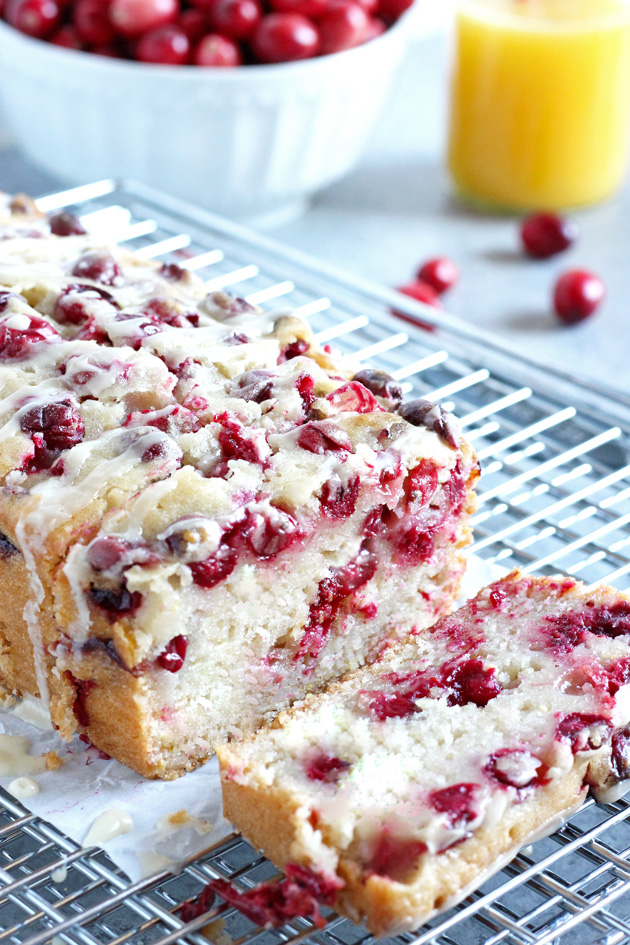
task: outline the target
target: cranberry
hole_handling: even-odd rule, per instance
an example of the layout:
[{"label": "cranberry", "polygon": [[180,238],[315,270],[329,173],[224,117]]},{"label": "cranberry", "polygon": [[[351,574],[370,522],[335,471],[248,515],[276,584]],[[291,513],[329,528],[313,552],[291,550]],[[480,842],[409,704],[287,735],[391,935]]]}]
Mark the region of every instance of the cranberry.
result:
[{"label": "cranberry", "polygon": [[111,0],[109,15],[114,26],[118,32],[127,37],[134,37],[144,33],[149,30],[173,21],[177,15],[179,7],[178,0]]},{"label": "cranberry", "polygon": [[4,534],[0,533],[0,560],[5,560],[21,553],[18,549]]},{"label": "cranberry", "polygon": [[596,311],[605,296],[605,286],[600,277],[587,270],[578,269],[568,271],[561,275],[555,284],[553,298],[556,315],[563,322],[567,324],[575,324],[584,320]]},{"label": "cranberry", "polygon": [[225,413],[215,417],[216,422],[220,423],[223,427],[218,435],[218,441],[222,451],[222,457],[224,461],[235,459],[253,463],[262,464],[258,443],[253,439],[244,435],[244,428],[236,419]]},{"label": "cranberry", "polygon": [[183,65],[188,62],[190,55],[190,42],[185,32],[178,26],[171,24],[166,24],[146,32],[140,39],[136,48],[136,57],[139,61],[167,65]]},{"label": "cranberry", "polygon": [[[560,717],[556,729],[556,738],[560,741],[569,742],[573,755],[583,751],[598,749],[607,740],[610,734],[611,724],[610,720],[594,714],[570,713]],[[593,734],[592,728],[596,728]]]},{"label": "cranberry", "polygon": [[[83,235],[87,232],[78,217],[68,212],[59,212],[49,218],[49,222],[51,233],[58,236]],[[83,3],[94,3],[95,0],[79,0]],[[78,5],[75,11],[75,19],[78,8]],[[98,4],[101,0],[96,0]]]},{"label": "cranberry", "polygon": [[59,24],[61,14],[59,6],[56,0],[8,0],[5,12],[5,18],[9,24],[24,33],[36,38],[44,38],[50,35]]},{"label": "cranberry", "polygon": [[357,475],[345,482],[338,479],[327,481],[322,487],[320,497],[320,503],[325,514],[332,519],[339,520],[348,517],[354,513],[360,488],[360,479]]},{"label": "cranberry", "polygon": [[414,0],[379,0],[378,12],[383,19],[389,22],[397,20],[406,10],[410,8]]},{"label": "cranberry", "polygon": [[398,412],[403,419],[415,426],[425,426],[439,435],[451,448],[456,449],[459,444],[459,432],[454,418],[439,405],[426,400],[419,399],[406,402],[399,408]]},{"label": "cranberry", "polygon": [[132,546],[127,540],[113,536],[105,536],[95,540],[88,548],[87,555],[87,560],[93,570],[100,572],[111,570],[121,563],[122,559],[131,550]]},{"label": "cranberry", "polygon": [[195,584],[205,589],[211,589],[229,576],[235,568],[237,561],[237,555],[233,548],[222,546],[218,554],[203,561],[190,563],[189,567]]},{"label": "cranberry", "polygon": [[614,773],[619,780],[626,780],[630,778],[630,730],[627,728],[613,733],[611,741],[611,762]]},{"label": "cranberry", "polygon": [[380,405],[369,389],[355,379],[342,385],[327,395],[326,399],[341,412],[355,412],[361,414],[382,410]]},{"label": "cranberry", "polygon": [[544,783],[545,766],[536,756],[526,749],[511,749],[505,748],[499,750],[490,756],[484,768],[486,774],[501,785],[508,786],[521,790],[528,787],[538,786]]},{"label": "cranberry", "polygon": [[398,287],[397,291],[429,306],[438,309],[443,309],[443,305],[437,292],[427,283],[418,279],[411,283]]},{"label": "cranberry", "polygon": [[222,35],[235,40],[244,40],[250,38],[262,17],[263,11],[259,0],[214,0],[209,10],[212,27]]},{"label": "cranberry", "polygon": [[241,65],[243,61],[242,55],[239,45],[229,38],[215,34],[208,34],[201,39],[196,48],[194,55],[194,61],[196,65],[210,67],[235,67]]},{"label": "cranberry", "polygon": [[329,6],[330,0],[270,0],[270,4],[273,9],[278,12],[282,12],[297,13],[312,19],[316,19],[324,13]]},{"label": "cranberry", "polygon": [[87,698],[89,693],[96,685],[96,681],[88,679],[84,680],[78,678],[68,671],[64,671],[64,675],[74,690],[74,699],[72,705],[73,713],[77,722],[80,726],[85,728],[89,726],[90,722],[90,718],[87,706]]},{"label": "cranberry", "polygon": [[296,387],[300,396],[305,416],[308,417],[313,403],[315,399],[314,386],[314,380],[309,374],[300,374],[296,380]]},{"label": "cranberry", "polygon": [[428,285],[437,293],[441,295],[457,283],[459,276],[459,270],[453,261],[447,257],[436,257],[425,262],[418,271],[417,276],[418,280]]},{"label": "cranberry", "polygon": [[260,404],[267,400],[272,396],[273,386],[273,379],[269,372],[264,370],[252,369],[242,374],[237,378],[236,385],[233,391],[233,395],[247,401],[251,401]]},{"label": "cranberry", "polygon": [[552,213],[537,213],[524,220],[521,225],[520,234],[524,251],[531,257],[542,259],[551,257],[564,251],[571,246],[578,236],[578,227],[573,221]]},{"label": "cranberry", "polygon": [[[177,24],[186,34],[191,44],[197,43],[203,37],[208,33],[209,27],[208,21],[205,11],[194,8],[190,8],[183,11],[177,19]],[[175,263],[164,263],[160,270],[160,274],[171,281],[178,281],[186,276],[186,270]],[[208,65],[212,63],[195,62],[199,65]]]},{"label": "cranberry", "polygon": [[[60,336],[50,322],[33,315],[24,316],[20,314],[19,316],[10,316],[0,324],[0,362],[4,362],[9,360],[20,361],[30,357],[33,346],[46,342],[59,341]],[[21,327],[25,319],[27,320],[26,327]]]},{"label": "cranberry", "polygon": [[369,368],[361,371],[354,375],[353,380],[361,384],[377,397],[380,397],[388,401],[390,406],[394,409],[399,406],[403,398],[403,393],[401,385],[390,375],[383,371]]},{"label": "cranberry", "polygon": [[368,27],[364,42],[370,42],[383,34],[386,30],[386,24],[379,18],[373,18],[369,20]]},{"label": "cranberry", "polygon": [[86,322],[90,317],[89,312],[80,296],[84,296],[86,302],[104,300],[117,309],[117,304],[110,293],[105,290],[89,285],[74,284],[66,286],[55,303],[54,316],[55,320],[61,324],[69,324],[80,325]]},{"label": "cranberry", "polygon": [[44,447],[48,450],[55,451],[67,449],[82,441],[85,430],[81,416],[71,403],[66,402],[38,405],[25,412],[20,419],[20,427],[23,432],[31,434],[42,434]]},{"label": "cranberry", "polygon": [[114,286],[122,283],[122,273],[118,264],[112,255],[103,251],[91,251],[83,254],[75,264],[72,270],[72,274],[81,278],[91,279],[104,285]]},{"label": "cranberry", "polygon": [[611,695],[615,695],[621,687],[630,682],[630,658],[625,658],[617,661],[609,667],[606,673],[608,691]]},{"label": "cranberry", "polygon": [[479,790],[479,785],[472,783],[460,783],[449,787],[431,792],[429,799],[431,804],[438,812],[447,814],[450,828],[464,826],[477,818],[478,814],[477,803],[477,797]]},{"label": "cranberry", "polygon": [[287,345],[281,352],[278,358],[278,363],[280,364],[299,356],[304,355],[309,351],[310,347],[309,343],[304,339],[299,338]]},{"label": "cranberry", "polygon": [[319,19],[318,24],[321,44],[320,49],[321,54],[330,54],[351,48],[364,42],[369,26],[369,21],[367,13],[361,4],[352,0],[331,0],[329,7]]},{"label": "cranberry", "polygon": [[80,50],[84,47],[76,29],[73,25],[67,24],[55,31],[50,38],[50,42],[55,45],[65,48]]},{"label": "cranberry", "polygon": [[368,871],[375,874],[388,877],[396,881],[403,882],[416,865],[420,856],[427,852],[427,847],[425,843],[411,838],[399,838],[392,835],[385,827],[379,836],[367,866]]},{"label": "cranberry", "polygon": [[333,451],[353,451],[352,442],[345,432],[329,420],[309,422],[300,428],[297,440],[298,445],[303,449],[319,455]]},{"label": "cranberry", "polygon": [[321,781],[327,783],[335,783],[351,766],[351,764],[336,757],[321,753],[315,757],[308,760],[306,771],[307,777],[312,780]]},{"label": "cranberry", "polygon": [[157,664],[162,668],[172,673],[178,672],[183,667],[188,645],[188,638],[184,635],[180,634],[172,639],[157,657]]},{"label": "cranberry", "polygon": [[582,611],[570,611],[554,616],[546,617],[543,627],[550,648],[559,653],[568,652],[588,639],[586,633],[612,638],[623,635],[630,635],[630,604],[620,601],[608,606],[595,607]]},{"label": "cranberry", "polygon": [[315,56],[319,50],[320,38],[317,30],[311,21],[298,13],[278,13],[269,13],[261,18],[252,36],[252,47],[257,59],[264,63],[295,61]]},{"label": "cranberry", "polygon": [[205,887],[197,898],[182,905],[179,911],[179,917],[183,923],[188,923],[209,911],[213,906],[216,896],[211,882]]},{"label": "cranberry", "polygon": [[142,604],[142,595],[138,592],[129,592],[126,587],[122,586],[118,588],[99,588],[92,585],[89,589],[88,596],[92,603],[104,611],[109,621],[113,622],[121,616],[133,616]]},{"label": "cranberry", "polygon": [[438,466],[431,460],[424,459],[410,471],[405,481],[405,494],[408,506],[416,511],[426,505],[435,494],[438,484]]},{"label": "cranberry", "polygon": [[379,721],[384,721],[391,718],[405,718],[420,711],[412,696],[402,693],[389,693],[379,690],[360,690],[359,695],[359,703],[362,708]]},{"label": "cranberry", "polygon": [[372,16],[377,12],[379,0],[356,0],[359,4],[365,11],[368,15]]},{"label": "cranberry", "polygon": [[303,534],[294,517],[287,512],[272,506],[266,514],[256,511],[249,511],[243,519],[236,523],[224,536],[225,543],[236,550],[242,548],[253,553],[260,558],[269,558],[274,556],[287,548]]}]

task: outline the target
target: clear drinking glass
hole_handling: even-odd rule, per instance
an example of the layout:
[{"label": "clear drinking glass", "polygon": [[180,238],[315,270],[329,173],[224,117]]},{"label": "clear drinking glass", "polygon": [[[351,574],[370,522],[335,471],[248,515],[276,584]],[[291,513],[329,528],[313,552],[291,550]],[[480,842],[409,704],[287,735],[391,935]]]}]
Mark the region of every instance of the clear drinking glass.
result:
[{"label": "clear drinking glass", "polygon": [[508,209],[557,209],[594,203],[611,195],[621,185],[627,165],[630,122],[630,0],[460,0],[457,10],[453,76],[451,94],[448,164],[456,189],[462,197],[485,206]]}]

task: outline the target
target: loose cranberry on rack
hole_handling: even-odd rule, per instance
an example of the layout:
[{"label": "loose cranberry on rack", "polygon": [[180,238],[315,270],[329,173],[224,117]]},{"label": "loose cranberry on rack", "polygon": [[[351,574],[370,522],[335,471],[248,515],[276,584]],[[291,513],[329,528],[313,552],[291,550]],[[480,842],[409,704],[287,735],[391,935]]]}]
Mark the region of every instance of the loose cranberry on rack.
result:
[{"label": "loose cranberry on rack", "polygon": [[555,284],[553,298],[555,312],[558,318],[566,324],[576,324],[586,319],[595,312],[605,297],[605,285],[599,276],[588,270],[577,269],[568,271],[561,275]]},{"label": "loose cranberry on rack", "polygon": [[173,24],[166,24],[146,32],[140,39],[136,48],[136,57],[139,61],[164,65],[184,65],[189,61],[191,49],[188,37],[183,29]]},{"label": "loose cranberry on rack", "polygon": [[441,295],[456,284],[459,279],[459,270],[453,261],[447,257],[438,257],[427,260],[419,269],[417,275],[417,279],[429,286],[437,293]]},{"label": "loose cranberry on rack", "polygon": [[255,55],[260,62],[267,63],[295,61],[312,57],[318,53],[320,45],[319,33],[312,21],[297,13],[278,13],[266,14],[260,21],[252,37],[252,47]]},{"label": "loose cranberry on rack", "polygon": [[537,213],[525,219],[521,225],[520,234],[524,251],[531,257],[539,259],[549,258],[566,250],[573,244],[578,235],[578,228],[574,221],[552,213]]},{"label": "loose cranberry on rack", "polygon": [[443,309],[443,305],[436,291],[427,283],[418,279],[413,282],[406,284],[398,288],[399,292],[427,305],[439,309]]}]

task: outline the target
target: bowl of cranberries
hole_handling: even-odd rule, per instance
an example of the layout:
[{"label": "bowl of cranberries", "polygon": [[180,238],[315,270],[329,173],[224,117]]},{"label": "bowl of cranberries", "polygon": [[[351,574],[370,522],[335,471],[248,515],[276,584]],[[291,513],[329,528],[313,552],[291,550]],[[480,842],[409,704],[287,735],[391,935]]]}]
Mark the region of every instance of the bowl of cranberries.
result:
[{"label": "bowl of cranberries", "polygon": [[298,211],[313,193],[345,174],[356,161],[383,106],[399,59],[404,51],[413,0],[6,0],[0,22],[0,93],[7,119],[18,143],[33,162],[72,184],[111,176],[134,178],[230,216],[253,219],[267,214],[285,216]]}]

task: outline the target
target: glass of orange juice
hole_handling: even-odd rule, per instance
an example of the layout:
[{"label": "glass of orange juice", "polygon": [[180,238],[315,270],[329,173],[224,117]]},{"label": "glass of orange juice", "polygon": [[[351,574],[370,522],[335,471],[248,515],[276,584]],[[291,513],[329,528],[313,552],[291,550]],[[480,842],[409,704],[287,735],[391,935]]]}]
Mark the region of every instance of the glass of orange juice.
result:
[{"label": "glass of orange juice", "polygon": [[460,0],[457,11],[448,154],[448,165],[457,190],[463,198],[488,207],[508,209],[557,209],[594,203],[611,195],[621,185],[627,164],[630,124],[630,0]]}]

